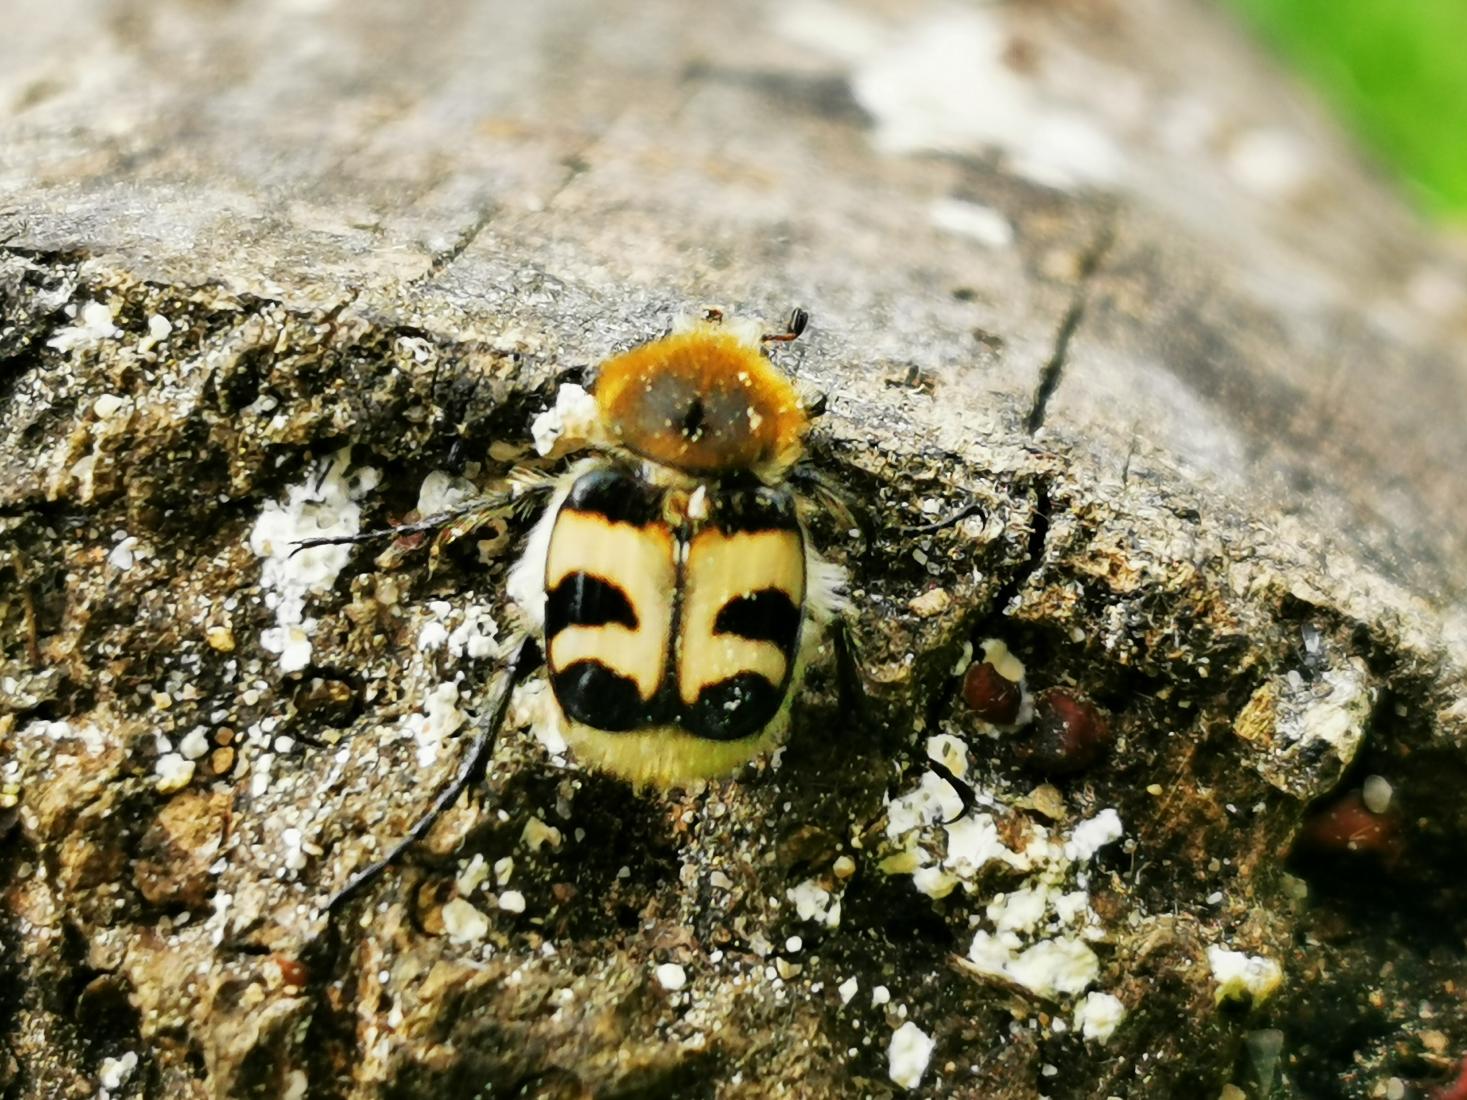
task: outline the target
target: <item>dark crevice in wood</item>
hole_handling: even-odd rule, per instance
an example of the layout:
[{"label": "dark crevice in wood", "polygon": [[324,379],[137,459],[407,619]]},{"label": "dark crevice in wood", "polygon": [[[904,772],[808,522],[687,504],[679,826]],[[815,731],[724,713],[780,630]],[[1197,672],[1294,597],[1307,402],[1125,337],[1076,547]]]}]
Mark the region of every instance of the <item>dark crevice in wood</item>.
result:
[{"label": "dark crevice in wood", "polygon": [[448,248],[433,255],[428,269],[417,281],[425,281],[438,275],[458,259],[472,244],[493,219],[499,210],[498,204],[489,203],[478,212],[473,222],[462,232]]},{"label": "dark crevice in wood", "polygon": [[1032,436],[1044,425],[1048,403],[1060,384],[1068,358],[1070,345],[1086,314],[1092,282],[1115,238],[1114,220],[1107,220],[1092,243],[1081,256],[1077,283],[1073,298],[1061,321],[1052,353],[1042,370],[1033,401],[1025,422],[1026,431]]}]

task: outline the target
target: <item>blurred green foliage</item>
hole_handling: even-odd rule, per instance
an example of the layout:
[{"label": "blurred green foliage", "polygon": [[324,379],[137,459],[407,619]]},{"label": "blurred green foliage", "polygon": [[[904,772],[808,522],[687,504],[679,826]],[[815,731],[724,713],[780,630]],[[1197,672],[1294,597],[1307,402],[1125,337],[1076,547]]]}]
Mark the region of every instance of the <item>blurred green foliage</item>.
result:
[{"label": "blurred green foliage", "polygon": [[1376,151],[1413,185],[1427,209],[1455,220],[1467,220],[1467,0],[1229,0],[1284,56],[1318,85]]}]

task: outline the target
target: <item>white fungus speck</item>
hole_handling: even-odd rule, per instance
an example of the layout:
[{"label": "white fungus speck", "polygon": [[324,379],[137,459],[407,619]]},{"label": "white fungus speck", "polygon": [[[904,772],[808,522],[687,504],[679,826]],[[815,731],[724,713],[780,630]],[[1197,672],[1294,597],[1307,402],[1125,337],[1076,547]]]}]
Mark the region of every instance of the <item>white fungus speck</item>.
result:
[{"label": "white fungus speck", "polygon": [[1284,200],[1294,197],[1307,185],[1312,174],[1312,166],[1308,151],[1302,140],[1290,132],[1276,128],[1257,128],[1238,134],[1228,154],[1227,164],[1233,178],[1246,189],[1263,197]]},{"label": "white fungus speck", "polygon": [[674,963],[664,963],[658,965],[654,972],[658,982],[664,989],[670,992],[675,992],[684,988],[687,978],[685,969],[681,965]]},{"label": "white fungus speck", "polygon": [[458,875],[456,879],[456,887],[460,895],[466,897],[471,894],[487,879],[489,872],[488,866],[482,854],[476,852],[464,868]]},{"label": "white fungus speck", "polygon": [[840,899],[824,888],[817,880],[809,879],[786,891],[786,898],[794,904],[798,917],[802,920],[817,922],[828,928],[835,928],[840,924],[841,906]]},{"label": "white fungus speck", "polygon": [[513,875],[514,867],[513,857],[506,856],[495,861],[493,868],[496,886],[505,886]]},{"label": "white fungus speck", "polygon": [[127,404],[127,399],[116,394],[106,393],[97,397],[93,403],[93,411],[100,419],[108,419],[123,409]]},{"label": "white fungus speck", "polygon": [[1082,991],[1098,977],[1099,961],[1093,951],[1078,938],[1066,936],[1037,942],[1014,958],[1006,968],[1007,974],[1020,984],[1044,996],[1059,994],[1075,995]]},{"label": "white fungus speck", "polygon": [[138,1057],[135,1052],[129,1051],[118,1057],[107,1057],[103,1059],[98,1075],[98,1081],[103,1090],[114,1091],[120,1089],[130,1078],[138,1063]]},{"label": "white fungus speck", "polygon": [[1393,791],[1391,785],[1385,778],[1379,775],[1373,774],[1366,777],[1363,783],[1362,794],[1362,799],[1367,810],[1375,814],[1383,814],[1390,808]]},{"label": "white fungus speck", "polygon": [[196,726],[179,741],[179,751],[187,760],[197,760],[206,754],[209,750],[209,743],[204,726]]},{"label": "white fungus speck", "polygon": [[583,387],[572,384],[562,384],[559,388],[554,406],[536,416],[531,424],[531,434],[537,453],[542,456],[549,455],[563,436],[569,441],[587,440],[593,431],[598,415],[598,408],[594,398]]},{"label": "white fungus speck", "polygon": [[135,563],[138,540],[135,536],[126,536],[118,541],[109,553],[108,558],[108,564],[120,571],[130,570]]},{"label": "white fungus speck", "polygon": [[113,322],[112,309],[104,303],[88,302],[80,309],[78,318],[72,326],[62,330],[47,341],[47,345],[65,354],[120,335],[120,331]]},{"label": "white fungus speck", "polygon": [[907,1089],[917,1088],[925,1074],[936,1042],[911,1021],[906,1021],[893,1034],[887,1048],[890,1080]]},{"label": "white fungus speck", "polygon": [[989,248],[1002,248],[1012,244],[1014,236],[1013,227],[1005,216],[992,208],[978,203],[950,198],[942,198],[929,207],[929,217],[935,227],[950,233],[968,238]]},{"label": "white fungus speck", "polygon": [[177,791],[188,785],[194,775],[195,763],[176,752],[168,752],[159,757],[155,765],[156,789],[165,794]]},{"label": "white fungus speck", "polygon": [[1113,808],[1105,808],[1093,817],[1077,825],[1066,845],[1066,854],[1070,859],[1081,862],[1089,859],[1102,847],[1121,837],[1124,831],[1119,815]]},{"label": "white fungus speck", "polygon": [[1112,994],[1101,992],[1091,992],[1077,1004],[1074,1015],[1074,1025],[1081,1033],[1085,1039],[1104,1043],[1108,1041],[1126,1014],[1125,1006]]},{"label": "white fungus speck", "polygon": [[487,916],[470,903],[462,898],[454,898],[444,905],[441,912],[444,928],[452,940],[463,943],[481,940],[488,934],[489,922]]},{"label": "white fungus speck", "polygon": [[281,672],[296,672],[308,666],[312,656],[311,638],[317,622],[306,615],[306,601],[311,594],[329,592],[349,558],[350,546],[330,545],[302,549],[297,545],[304,539],[357,534],[360,526],[360,498],[377,486],[380,476],[377,470],[366,466],[349,474],[350,448],[344,448],[334,454],[324,474],[315,472],[288,490],[284,502],[267,502],[249,535],[250,549],[262,559],[260,585],[266,606],[274,612],[276,625],[261,632],[261,648],[278,655]]},{"label": "white fungus speck", "polygon": [[1261,1003],[1274,993],[1282,981],[1282,971],[1278,962],[1263,956],[1254,956],[1212,945],[1207,952],[1212,975],[1217,985],[1214,1001],[1219,1005],[1228,1000],[1250,1000],[1255,1004]]}]

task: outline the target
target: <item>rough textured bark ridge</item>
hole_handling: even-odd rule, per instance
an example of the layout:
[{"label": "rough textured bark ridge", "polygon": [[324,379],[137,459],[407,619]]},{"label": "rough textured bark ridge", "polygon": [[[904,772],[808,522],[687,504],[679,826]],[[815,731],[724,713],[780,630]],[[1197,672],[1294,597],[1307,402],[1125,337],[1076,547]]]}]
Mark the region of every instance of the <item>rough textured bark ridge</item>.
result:
[{"label": "rough textured bark ridge", "polygon": [[[1377,1097],[1445,1089],[1467,1051],[1461,847],[1467,836],[1467,506],[1467,269],[1216,11],[1182,0],[895,4],[866,0],[691,6],[663,0],[393,3],[22,0],[0,39],[0,1087],[5,1096],[985,1097]],[[513,524],[385,568],[365,549],[284,558],[291,538],[382,525],[534,461],[531,425],[597,362],[707,301],[776,321],[799,303],[816,321],[781,360],[829,401],[812,454],[874,517],[869,546],[825,524],[816,539],[851,571],[874,720],[858,723],[816,674],[781,757],[728,784],[636,797],[543,744],[543,687],[520,692],[485,783],[443,820],[412,860],[328,928],[320,903],[410,823],[452,771],[499,662]],[[1100,708],[1112,740],[1101,760],[1068,776],[1035,774],[1032,725],[1012,734],[982,723],[959,691],[959,669],[993,637],[1024,663],[1029,688]],[[966,774],[979,802],[963,819],[927,754]],[[897,530],[975,502],[970,519],[918,537]]]}]

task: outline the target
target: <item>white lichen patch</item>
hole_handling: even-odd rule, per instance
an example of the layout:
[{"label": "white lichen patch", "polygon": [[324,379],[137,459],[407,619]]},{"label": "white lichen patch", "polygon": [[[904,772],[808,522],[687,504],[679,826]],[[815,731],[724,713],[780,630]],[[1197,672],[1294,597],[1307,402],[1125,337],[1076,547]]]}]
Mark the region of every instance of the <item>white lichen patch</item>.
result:
[{"label": "white lichen patch", "polygon": [[217,889],[210,901],[212,909],[205,926],[209,929],[210,941],[216,947],[223,942],[231,927],[231,911],[234,900],[233,893]]},{"label": "white lichen patch", "polygon": [[929,208],[929,216],[934,226],[947,232],[973,240],[989,248],[1003,248],[1013,243],[1014,235],[1013,227],[1005,216],[992,208],[981,204],[952,198],[936,200]]},{"label": "white lichen patch", "polygon": [[360,528],[360,499],[378,485],[379,471],[367,466],[350,472],[350,448],[343,448],[332,457],[324,475],[313,475],[287,491],[284,501],[267,503],[250,534],[250,549],[262,559],[261,586],[266,606],[275,612],[276,625],[261,632],[261,647],[278,655],[281,672],[297,672],[310,664],[316,620],[305,613],[309,595],[329,593],[350,555],[349,545],[322,546],[296,551],[298,542],[312,538],[355,534]]},{"label": "white lichen patch", "polygon": [[817,880],[807,879],[786,891],[787,898],[795,907],[796,913],[801,920],[817,922],[827,928],[834,928],[839,925],[841,917],[841,900]]},{"label": "white lichen patch", "polygon": [[85,303],[74,315],[73,325],[59,331],[47,341],[47,345],[65,354],[120,336],[122,331],[115,325],[111,308],[106,304],[93,301]]},{"label": "white lichen patch", "polygon": [[133,567],[139,555],[139,541],[136,536],[124,535],[116,543],[109,552],[107,560],[109,565],[119,571],[127,571]]},{"label": "white lichen patch", "polygon": [[686,970],[680,965],[675,963],[664,963],[656,966],[654,972],[659,985],[665,990],[672,992],[680,991],[685,987],[687,980]]},{"label": "white lichen patch", "polygon": [[972,153],[993,150],[1002,154],[1011,170],[1047,185],[1112,184],[1125,175],[1125,161],[1093,102],[1063,101],[1030,75],[1018,72],[1009,59],[1013,38],[1003,18],[991,8],[941,7],[886,24],[854,9],[817,0],[779,6],[777,31],[848,65],[852,95],[874,120],[874,142],[881,151],[893,154],[928,152]]},{"label": "white lichen patch", "polygon": [[196,726],[186,734],[179,742],[178,751],[186,759],[192,761],[198,760],[209,752],[210,746],[205,727],[201,726]]},{"label": "white lichen patch", "polygon": [[1119,999],[1109,993],[1093,992],[1088,994],[1076,1005],[1073,1021],[1075,1029],[1086,1039],[1104,1044],[1109,1040],[1126,1015],[1126,1008]]},{"label": "white lichen patch", "polygon": [[490,870],[488,865],[481,853],[475,853],[456,878],[456,889],[461,897],[467,897],[489,878]]},{"label": "white lichen patch", "polygon": [[1079,995],[1097,979],[1099,971],[1099,961],[1093,950],[1076,936],[1066,935],[1041,940],[1009,957],[1004,964],[1003,973],[1019,984],[1042,996]]},{"label": "white lichen patch", "polygon": [[521,832],[521,842],[531,853],[540,853],[546,846],[556,851],[562,846],[563,836],[559,828],[548,824],[533,814],[527,820]]},{"label": "white lichen patch", "polygon": [[129,1051],[118,1057],[104,1057],[98,1071],[98,1083],[104,1096],[120,1090],[129,1081],[136,1069],[139,1059],[135,1052]]},{"label": "white lichen patch", "polygon": [[281,876],[293,879],[308,864],[308,857],[318,857],[323,854],[323,849],[308,838],[306,832],[298,826],[290,825],[282,828],[280,834]]},{"label": "white lichen patch", "polygon": [[946,837],[946,851],[942,861],[944,865],[962,878],[970,879],[990,863],[1001,863],[1020,870],[1029,868],[1028,856],[1011,850],[999,839],[996,822],[993,817],[986,813],[974,812],[944,826]]},{"label": "white lichen patch", "polygon": [[1276,961],[1260,955],[1250,955],[1215,945],[1208,948],[1207,955],[1212,976],[1216,984],[1215,1003],[1219,1005],[1230,1000],[1250,1000],[1256,1005],[1268,999],[1282,983],[1283,976],[1281,967]]},{"label": "white lichen patch", "polygon": [[892,1035],[887,1048],[889,1077],[896,1084],[907,1089],[918,1088],[926,1071],[936,1044],[934,1040],[913,1022],[909,1020],[902,1024]]},{"label": "white lichen patch", "polygon": [[1393,789],[1388,780],[1378,774],[1371,774],[1364,779],[1362,786],[1362,800],[1367,810],[1375,814],[1384,814],[1389,810],[1393,795]]},{"label": "white lichen patch", "polygon": [[155,786],[159,793],[168,794],[183,789],[191,782],[195,771],[195,762],[176,752],[168,752],[161,755],[155,763]]},{"label": "white lichen patch", "polygon": [[477,491],[473,483],[466,479],[441,470],[435,470],[427,474],[420,485],[416,509],[421,517],[426,517],[447,511],[474,497]]},{"label": "white lichen patch", "polygon": [[925,746],[928,758],[943,764],[959,778],[966,775],[968,767],[968,755],[965,743],[957,737],[946,733],[941,733],[928,738]]},{"label": "white lichen patch", "polygon": [[492,868],[496,885],[503,886],[507,884],[513,876],[515,864],[512,856],[505,856],[495,861]]},{"label": "white lichen patch", "polygon": [[463,943],[477,942],[485,938],[489,929],[489,921],[486,915],[469,902],[461,898],[454,898],[444,905],[441,911],[444,930],[454,942]]},{"label": "white lichen patch", "polygon": [[1364,734],[1364,728],[1374,701],[1374,693],[1368,685],[1365,665],[1358,657],[1344,667],[1323,673],[1316,686],[1309,688],[1300,679],[1289,678],[1290,699],[1298,705],[1280,724],[1280,733],[1288,741],[1321,740],[1328,743],[1342,761],[1352,760]]},{"label": "white lichen patch", "polygon": [[1077,862],[1089,861],[1100,848],[1119,839],[1125,832],[1117,811],[1107,807],[1093,817],[1079,823],[1066,841],[1065,852],[1067,858]]},{"label": "white lichen patch", "polygon": [[594,397],[581,386],[567,383],[559,386],[554,406],[536,415],[531,425],[531,436],[537,453],[542,456],[559,456],[594,442],[597,438],[598,408]]},{"label": "white lichen patch", "polygon": [[448,637],[448,631],[445,625],[436,619],[432,619],[422,625],[419,629],[416,645],[420,651],[429,651],[440,649],[446,644]]},{"label": "white lichen patch", "polygon": [[980,643],[980,655],[972,657],[970,645],[967,650],[970,659],[962,661],[954,671],[956,675],[963,675],[971,663],[985,663],[991,665],[1000,677],[1018,686],[1020,698],[1019,707],[1011,723],[999,725],[973,715],[972,727],[992,737],[997,737],[1004,733],[1010,733],[1032,721],[1034,710],[1033,697],[1027,683],[1025,666],[1001,638],[987,638]]},{"label": "white lichen patch", "polygon": [[912,871],[913,886],[920,892],[934,899],[940,899],[949,895],[961,882],[958,876],[937,866],[922,866]]},{"label": "white lichen patch", "polygon": [[962,811],[962,801],[957,791],[935,772],[926,770],[915,788],[889,802],[887,809],[887,837],[894,840],[940,822],[956,818]]},{"label": "white lichen patch", "polygon": [[1263,198],[1285,201],[1295,198],[1304,191],[1316,174],[1310,150],[1302,137],[1289,131],[1274,127],[1262,127],[1243,131],[1235,137],[1227,154],[1227,167],[1232,177],[1247,190]]},{"label": "white lichen patch", "polygon": [[424,652],[443,651],[456,660],[467,658],[477,660],[494,656],[499,652],[498,625],[488,605],[472,604],[459,608],[444,600],[431,600],[425,606],[425,619],[418,628],[416,648]]},{"label": "white lichen patch", "polygon": [[446,643],[447,652],[453,657],[481,660],[495,655],[499,649],[498,624],[486,605],[470,604],[461,610],[459,623],[450,630]]},{"label": "white lichen patch", "polygon": [[996,638],[988,638],[981,643],[982,659],[993,666],[1000,676],[1011,682],[1022,684],[1026,678],[1026,668],[1020,659],[1012,653],[1005,642]]},{"label": "white lichen patch", "polygon": [[129,405],[128,399],[120,395],[109,393],[104,393],[95,399],[92,406],[94,414],[100,419],[109,419],[124,411]]},{"label": "white lichen patch", "polygon": [[1350,657],[1311,675],[1295,669],[1258,687],[1235,721],[1234,732],[1259,750],[1251,762],[1274,787],[1301,798],[1313,798],[1334,787],[1354,759],[1364,739],[1377,694],[1365,664],[1359,657]]},{"label": "white lichen patch", "polygon": [[159,344],[167,340],[174,330],[172,322],[165,316],[158,314],[151,314],[147,320],[148,334],[138,343],[138,350],[145,353],[150,351]]},{"label": "white lichen patch", "polygon": [[459,688],[456,682],[441,682],[425,692],[421,712],[408,715],[400,720],[400,732],[413,739],[417,747],[417,760],[419,767],[426,768],[437,762],[444,740],[463,726],[468,717],[459,707]]},{"label": "white lichen patch", "polygon": [[506,727],[513,729],[530,729],[546,753],[555,760],[563,760],[569,750],[564,734],[562,713],[556,704],[547,684],[541,679],[532,679],[523,683],[515,690],[506,719]]},{"label": "white lichen patch", "polygon": [[[1080,996],[1100,978],[1100,961],[1089,943],[1102,935],[1099,919],[1090,906],[1088,865],[1102,849],[1123,837],[1123,827],[1117,811],[1107,808],[1067,828],[1025,819],[1000,822],[1002,800],[990,791],[974,791],[976,800],[994,811],[972,810],[953,821],[952,805],[942,793],[949,786],[927,772],[910,791],[891,801],[886,838],[890,852],[879,865],[887,873],[911,874],[915,890],[934,898],[960,890],[981,900],[981,909],[971,918],[975,933],[964,965],[970,972],[1015,983],[1047,998]],[[954,760],[954,739],[940,736],[928,740],[929,752],[959,775],[969,771],[965,750]],[[1005,884],[1001,890],[986,885],[996,880]]]}]

